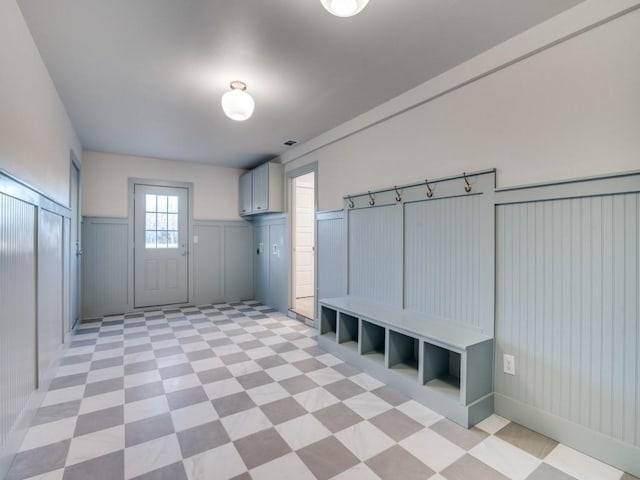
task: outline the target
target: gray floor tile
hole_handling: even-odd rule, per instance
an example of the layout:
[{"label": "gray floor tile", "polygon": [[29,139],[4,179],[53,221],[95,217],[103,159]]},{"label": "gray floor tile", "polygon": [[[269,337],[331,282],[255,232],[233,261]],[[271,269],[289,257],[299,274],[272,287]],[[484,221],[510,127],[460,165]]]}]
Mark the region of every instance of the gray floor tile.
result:
[{"label": "gray floor tile", "polygon": [[359,460],[340,442],[333,436],[324,439],[298,450],[296,453],[314,475],[320,480],[325,480],[333,477],[341,473],[358,464]]},{"label": "gray floor tile", "polygon": [[194,371],[190,363],[184,363],[182,364],[174,365],[167,367],[159,369],[160,375],[163,380],[167,379],[187,375],[195,372]]},{"label": "gray floor tile", "polygon": [[376,395],[388,403],[395,407],[407,402],[409,398],[396,390],[385,386],[379,388],[371,391]]},{"label": "gray floor tile", "polygon": [[275,382],[268,374],[261,370],[259,371],[236,377],[237,381],[241,384],[244,389],[247,390],[271,383]]},{"label": "gray floor tile", "polygon": [[221,367],[203,371],[197,373],[198,378],[202,384],[206,384],[211,383],[230,378],[233,376],[226,367]]},{"label": "gray floor tile", "polygon": [[319,346],[314,345],[303,349],[305,352],[314,357],[319,356],[326,354],[326,351],[322,350]]},{"label": "gray floor tile", "polygon": [[116,452],[106,455],[84,462],[70,466],[65,468],[63,480],[124,480],[124,451],[121,450]]},{"label": "gray floor tile", "polygon": [[200,386],[190,388],[169,393],[166,395],[170,410],[173,410],[182,408],[199,403],[206,402],[209,400],[204,389]]},{"label": "gray floor tile", "polygon": [[145,474],[134,478],[133,480],[188,480],[184,466],[183,462],[179,462],[172,464]]},{"label": "gray floor tile", "polygon": [[240,439],[234,442],[235,447],[242,458],[247,467],[251,469],[285,455],[292,451],[288,445],[276,431],[275,429],[271,428]]},{"label": "gray floor tile", "polygon": [[547,437],[520,425],[512,422],[507,425],[494,435],[543,460],[559,443]]},{"label": "gray floor tile", "polygon": [[620,480],[640,480],[640,478],[639,478],[628,473],[624,473],[624,474]]},{"label": "gray floor tile", "polygon": [[346,406],[341,402],[319,410],[312,414],[333,433],[337,432],[363,421],[362,417]]},{"label": "gray floor tile", "polygon": [[229,480],[252,480],[252,479],[249,473],[247,472],[244,473],[234,477],[231,479]]},{"label": "gray floor tile", "polygon": [[292,363],[295,367],[299,369],[301,372],[306,373],[321,369],[326,368],[326,365],[314,358],[307,359]]},{"label": "gray floor tile", "polygon": [[212,400],[212,403],[220,417],[223,417],[247,410],[256,406],[249,396],[244,391],[239,393],[230,395]]},{"label": "gray floor tile", "polygon": [[71,440],[66,440],[38,448],[21,452],[15,455],[13,462],[5,480],[20,480],[61,468],[64,466]]},{"label": "gray floor tile", "polygon": [[471,479],[476,480],[509,480],[508,478],[482,462],[478,460],[470,455],[466,454],[458,460],[439,473],[448,480],[467,480]]},{"label": "gray floor tile", "polygon": [[153,350],[152,349],[152,347],[151,343],[145,343],[145,344],[130,346],[124,348],[124,354],[127,355],[136,353],[140,353]]},{"label": "gray floor tile", "polygon": [[333,395],[341,400],[345,400],[347,399],[365,392],[365,389],[351,381],[352,380],[344,379],[324,386],[325,390],[329,391]]},{"label": "gray floor tile", "polygon": [[50,391],[60,389],[86,384],[87,373],[80,373],[76,374],[59,377],[54,378],[51,382],[49,388]]},{"label": "gray floor tile", "polygon": [[245,353],[243,352],[234,353],[221,356],[220,358],[226,365],[230,365],[247,361],[252,359]]},{"label": "gray floor tile", "polygon": [[43,407],[38,409],[31,424],[32,426],[42,424],[75,416],[77,415],[81,404],[81,400],[76,400]]},{"label": "gray floor tile", "polygon": [[183,458],[187,458],[230,442],[230,438],[220,421],[215,421],[179,432],[177,435]]},{"label": "gray floor tile", "polygon": [[332,368],[341,374],[346,377],[350,377],[363,372],[360,370],[346,363],[342,363],[337,365],[332,366]]},{"label": "gray floor tile", "polygon": [[270,356],[261,358],[256,360],[256,363],[262,368],[266,370],[267,369],[283,365],[287,363],[281,356],[277,355],[272,355]]},{"label": "gray floor tile", "polygon": [[277,425],[297,417],[304,415],[308,413],[293,397],[288,397],[263,405],[260,407],[263,412],[271,422],[272,424]]},{"label": "gray floor tile", "polygon": [[62,366],[75,365],[75,364],[91,362],[93,354],[89,353],[90,354],[86,354],[67,356],[63,357],[60,364]]},{"label": "gray floor tile", "polygon": [[527,480],[577,480],[572,476],[567,474],[545,463],[543,463],[533,471],[527,478]]},{"label": "gray floor tile", "polygon": [[282,342],[284,343],[279,343],[271,346],[271,348],[274,352],[279,353],[284,353],[292,351],[297,350],[297,347],[293,344],[289,342]]},{"label": "gray floor tile", "polygon": [[370,422],[394,440],[398,442],[424,428],[421,424],[417,422],[398,410],[392,409],[388,411],[369,419]]},{"label": "gray floor tile", "polygon": [[128,447],[142,443],[157,438],[174,433],[174,429],[170,413],[163,414],[133,422],[125,425],[125,446]]},{"label": "gray floor tile", "polygon": [[207,342],[212,348],[228,345],[233,343],[230,339],[225,337],[226,338],[222,338],[211,340]]},{"label": "gray floor tile", "polygon": [[84,414],[78,417],[74,433],[74,437],[113,427],[124,423],[124,405],[118,406]]},{"label": "gray floor tile", "polygon": [[174,355],[181,354],[183,353],[183,349],[179,346],[170,346],[172,347],[167,347],[154,350],[154,354],[156,358],[161,358]]},{"label": "gray floor tile", "polygon": [[112,350],[122,348],[124,348],[124,342],[122,341],[116,341],[118,342],[113,342],[101,344],[96,345],[95,350],[95,352],[100,352]]},{"label": "gray floor tile", "polygon": [[125,403],[129,403],[146,399],[161,395],[164,395],[164,387],[162,382],[159,381],[128,388],[125,391]]},{"label": "gray floor tile", "polygon": [[254,349],[263,347],[264,345],[263,343],[257,340],[249,340],[251,341],[242,342],[237,345],[241,348],[241,349],[246,351]]},{"label": "gray floor tile", "polygon": [[488,434],[480,429],[473,427],[470,429],[466,429],[447,419],[444,419],[434,424],[429,428],[453,443],[468,451],[486,438]]},{"label": "gray floor tile", "polygon": [[124,386],[124,378],[122,377],[111,379],[87,384],[84,393],[84,397],[88,397],[102,394],[118,390],[122,390]]},{"label": "gray floor tile", "polygon": [[302,392],[310,390],[319,386],[316,383],[305,375],[302,375],[282,380],[279,382],[291,395],[295,395]]},{"label": "gray floor tile", "polygon": [[210,349],[203,349],[205,350],[201,350],[189,352],[186,353],[187,358],[192,362],[205,359],[207,358],[211,358],[215,357],[215,353]]},{"label": "gray floor tile", "polygon": [[[364,462],[383,480],[393,480],[397,479],[410,480],[420,480],[427,479],[432,476],[435,472],[401,447],[397,445]],[[474,478],[473,476],[468,478]]]},{"label": "gray floor tile", "polygon": [[96,370],[119,366],[123,365],[124,361],[123,357],[118,356],[104,359],[96,360],[91,363],[90,370]]}]

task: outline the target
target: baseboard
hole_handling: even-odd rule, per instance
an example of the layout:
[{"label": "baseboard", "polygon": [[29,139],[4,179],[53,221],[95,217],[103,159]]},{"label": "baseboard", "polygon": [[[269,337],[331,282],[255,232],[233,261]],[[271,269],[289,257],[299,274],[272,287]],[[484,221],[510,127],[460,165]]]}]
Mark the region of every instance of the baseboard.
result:
[{"label": "baseboard", "polygon": [[630,444],[587,428],[563,418],[549,413],[507,397],[501,394],[495,393],[494,398],[495,413],[501,416],[549,437],[568,446],[608,464],[636,476],[640,476],[640,447]]}]

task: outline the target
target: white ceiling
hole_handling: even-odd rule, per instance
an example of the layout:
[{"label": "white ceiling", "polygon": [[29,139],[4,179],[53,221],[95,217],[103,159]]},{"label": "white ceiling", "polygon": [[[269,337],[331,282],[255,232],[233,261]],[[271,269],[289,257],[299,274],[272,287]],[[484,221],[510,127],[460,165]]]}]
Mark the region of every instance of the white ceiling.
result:
[{"label": "white ceiling", "polygon": [[[209,163],[223,166],[250,167],[285,151],[284,141],[292,138],[302,143],[414,87],[493,46],[577,4],[582,0],[372,0],[360,15],[346,19],[330,16],[316,0],[17,0],[85,149]],[[233,122],[223,115],[219,102],[231,79],[245,81],[257,104],[254,116],[246,122]]]}]

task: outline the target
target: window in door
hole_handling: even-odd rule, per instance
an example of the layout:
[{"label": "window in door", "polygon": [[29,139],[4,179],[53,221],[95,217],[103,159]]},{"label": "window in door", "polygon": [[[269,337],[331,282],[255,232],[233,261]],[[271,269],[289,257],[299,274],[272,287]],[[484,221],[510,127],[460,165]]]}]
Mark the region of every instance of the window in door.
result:
[{"label": "window in door", "polygon": [[179,248],[179,220],[178,205],[179,199],[177,195],[169,195],[145,194],[145,247],[148,249],[156,249]]}]

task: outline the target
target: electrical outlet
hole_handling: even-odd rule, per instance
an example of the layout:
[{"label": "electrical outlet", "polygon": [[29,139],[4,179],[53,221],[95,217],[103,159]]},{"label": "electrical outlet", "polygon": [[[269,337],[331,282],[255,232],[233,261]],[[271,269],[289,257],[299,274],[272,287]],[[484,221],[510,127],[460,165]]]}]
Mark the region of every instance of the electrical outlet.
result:
[{"label": "electrical outlet", "polygon": [[515,375],[515,358],[513,355],[505,354],[503,356],[503,367],[504,373],[512,375]]}]

